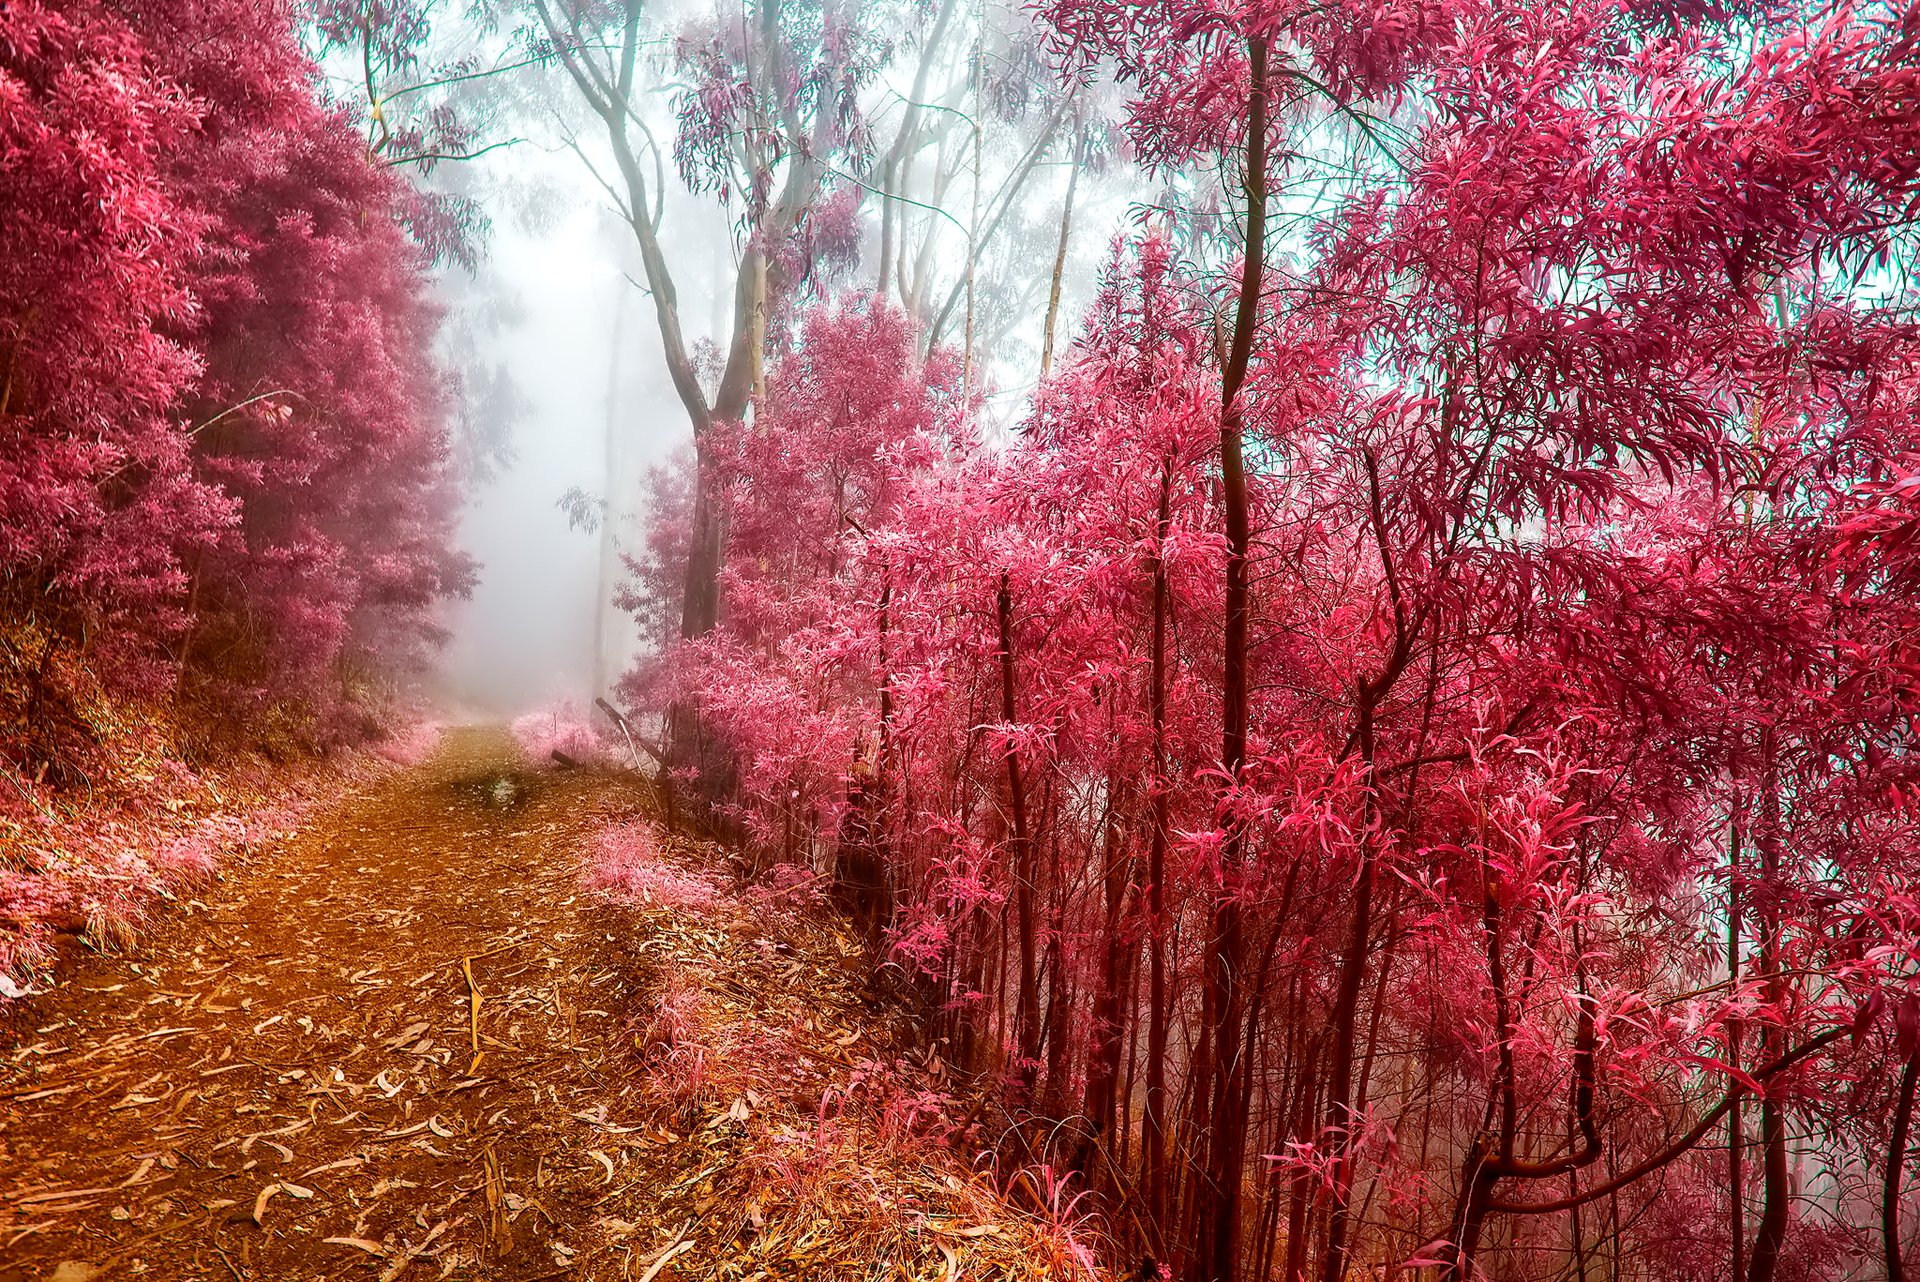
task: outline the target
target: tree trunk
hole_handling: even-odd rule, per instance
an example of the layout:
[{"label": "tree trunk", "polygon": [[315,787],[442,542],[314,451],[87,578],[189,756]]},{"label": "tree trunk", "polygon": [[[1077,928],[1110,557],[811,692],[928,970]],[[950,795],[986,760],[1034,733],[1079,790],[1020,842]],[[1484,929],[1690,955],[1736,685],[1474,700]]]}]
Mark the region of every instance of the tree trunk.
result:
[{"label": "tree trunk", "polygon": [[1883,1248],[1887,1282],[1905,1282],[1901,1257],[1900,1206],[1902,1174],[1906,1158],[1917,1085],[1920,1081],[1920,1057],[1909,1056],[1902,1072],[1886,1162],[1882,1207]]},{"label": "tree trunk", "polygon": [[[1019,981],[1017,1023],[1018,1048],[1021,1062],[1016,1069],[1017,1079],[1031,1092],[1040,1049],[1041,1017],[1036,964],[1034,863],[1018,749],[1010,742],[1005,757],[1013,838],[1012,848],[1019,958]],[[1008,573],[1002,571],[996,599],[1001,669],[1002,720],[1009,729],[1017,722],[1017,710],[1012,631],[1012,603]]]},{"label": "tree trunk", "polygon": [[[1741,1279],[1745,1272],[1745,1228],[1743,1170],[1744,1123],[1740,1104],[1737,1100],[1729,1110],[1727,1124],[1730,1251],[1731,1261],[1730,1278]],[[1740,973],[1741,905],[1739,882],[1742,846],[1737,796],[1729,810],[1727,958],[1729,996],[1737,989]],[[1729,1030],[1728,1063],[1737,1070],[1740,1064],[1740,1028],[1736,1020]]]},{"label": "tree trunk", "polygon": [[1074,141],[1069,181],[1061,215],[1044,325],[1039,377],[1044,382],[1050,371],[1054,352],[1056,327],[1060,306],[1064,269],[1067,258],[1073,209],[1083,158],[1082,154],[1085,143],[1085,124],[1076,107]]},{"label": "tree trunk", "polygon": [[604,506],[599,531],[599,555],[595,613],[592,693],[596,699],[608,693],[611,681],[613,657],[610,651],[610,607],[618,594],[621,564],[618,543],[622,489],[619,409],[620,359],[623,353],[627,295],[625,282],[621,281],[615,302],[603,429],[603,481]]},{"label": "tree trunk", "polygon": [[1167,638],[1170,601],[1163,549],[1170,529],[1171,459],[1163,461],[1152,570],[1151,688],[1149,694],[1153,758],[1152,815],[1145,895],[1149,957],[1148,1039],[1142,1137],[1147,1213],[1164,1241],[1168,1228],[1166,1149],[1167,1109],[1165,1076],[1169,1026],[1164,880],[1170,824],[1166,732]]},{"label": "tree trunk", "polygon": [[684,588],[681,632],[684,639],[695,639],[711,631],[717,621],[719,598],[719,572],[723,548],[723,523],[720,503],[718,469],[710,457],[711,449],[705,441],[696,437],[696,479],[694,508],[689,536],[688,557]]},{"label": "tree trunk", "polygon": [[[882,226],[879,252],[877,293],[883,301],[888,296],[890,271],[894,255],[897,198],[903,194],[895,186],[900,177],[902,164],[919,135],[928,78],[937,55],[945,49],[945,35],[958,0],[943,0],[931,33],[921,50],[902,120],[885,158],[881,173]],[[905,240],[903,225],[900,239]]]},{"label": "tree trunk", "polygon": [[[1763,1063],[1784,1054],[1785,984],[1780,968],[1779,847],[1780,797],[1773,759],[1773,731],[1762,731],[1763,791],[1757,834],[1765,893],[1759,905],[1761,920],[1759,962],[1772,1017],[1763,1024],[1760,1047]],[[1748,1282],[1773,1282],[1788,1223],[1790,1195],[1785,1110],[1781,1079],[1767,1081],[1761,1100],[1760,1140],[1762,1163],[1762,1208],[1749,1263]]]},{"label": "tree trunk", "polygon": [[1105,903],[1100,980],[1092,1013],[1091,1037],[1083,1109],[1088,1122],[1087,1155],[1079,1164],[1091,1188],[1106,1165],[1100,1159],[1114,1125],[1124,1030],[1121,1006],[1121,983],[1128,945],[1123,930],[1131,868],[1118,816],[1128,792],[1123,780],[1109,780],[1109,795],[1112,799],[1103,836],[1103,884]]},{"label": "tree trunk", "polygon": [[[1249,40],[1249,109],[1245,166],[1247,217],[1240,287],[1232,342],[1222,376],[1221,455],[1222,505],[1228,545],[1225,573],[1225,640],[1223,662],[1222,764],[1231,789],[1238,786],[1245,760],[1248,733],[1250,508],[1242,452],[1243,410],[1240,397],[1251,355],[1264,267],[1267,131],[1267,40],[1258,36]],[[1205,963],[1212,1028],[1211,1126],[1200,1190],[1197,1254],[1201,1277],[1211,1282],[1232,1282],[1237,1277],[1247,1105],[1241,1054],[1244,946],[1235,879],[1245,858],[1245,832],[1236,814],[1223,814],[1227,830],[1222,855],[1222,880],[1214,906]]]}]

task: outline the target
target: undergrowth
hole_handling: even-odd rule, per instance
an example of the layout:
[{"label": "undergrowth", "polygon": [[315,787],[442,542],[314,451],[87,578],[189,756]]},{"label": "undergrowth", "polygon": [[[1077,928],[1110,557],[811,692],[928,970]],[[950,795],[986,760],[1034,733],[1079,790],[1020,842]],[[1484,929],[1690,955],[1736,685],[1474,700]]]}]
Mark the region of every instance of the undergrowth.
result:
[{"label": "undergrowth", "polygon": [[168,709],[105,700],[83,709],[86,750],[70,771],[27,770],[0,756],[0,1003],[48,983],[62,937],[101,951],[120,950],[132,944],[165,903],[189,896],[195,882],[217,875],[222,863],[290,833],[313,807],[390,764],[414,764],[432,751],[442,729],[436,722],[408,721],[364,752],[270,754],[207,749],[203,736]]},{"label": "undergrowth", "polygon": [[[625,823],[599,831],[583,853],[583,882],[631,914],[629,930],[638,940],[637,1006],[627,1025],[647,1110],[684,1139],[682,1161],[701,1175],[686,1191],[705,1205],[739,1207],[738,1224],[709,1238],[716,1258],[701,1262],[723,1277],[774,1263],[803,1265],[808,1277],[862,1279],[878,1276],[1085,1279],[1104,1277],[1096,1261],[1103,1233],[1066,1177],[1039,1167],[1003,1179],[968,1106],[972,1090],[869,984],[869,954],[827,907],[816,876],[792,867],[724,887],[714,869],[725,865],[719,850],[660,833],[645,823]],[[666,1219],[679,1214],[672,1195],[662,1201]]]}]

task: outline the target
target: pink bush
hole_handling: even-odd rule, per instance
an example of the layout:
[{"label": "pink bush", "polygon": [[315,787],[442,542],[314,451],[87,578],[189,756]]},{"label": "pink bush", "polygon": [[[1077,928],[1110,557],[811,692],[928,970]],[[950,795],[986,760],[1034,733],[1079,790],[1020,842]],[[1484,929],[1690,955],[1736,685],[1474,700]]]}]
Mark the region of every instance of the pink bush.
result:
[{"label": "pink bush", "polygon": [[647,824],[635,822],[610,828],[599,834],[585,873],[586,886],[617,898],[651,907],[704,911],[719,906],[722,892],[706,877],[674,867],[660,857]]},{"label": "pink bush", "polygon": [[777,863],[746,889],[746,894],[753,902],[770,907],[808,907],[822,903],[827,878],[807,865],[795,863]]},{"label": "pink bush", "polygon": [[413,722],[396,731],[378,745],[375,750],[379,756],[400,765],[411,766],[419,764],[430,756],[438,746],[446,727],[441,721],[422,720]]},{"label": "pink bush", "polygon": [[511,733],[520,751],[530,764],[540,766],[551,764],[553,752],[558,751],[580,764],[604,764],[613,759],[608,746],[597,731],[584,720],[569,700],[562,700],[543,708],[520,716],[512,722]]}]

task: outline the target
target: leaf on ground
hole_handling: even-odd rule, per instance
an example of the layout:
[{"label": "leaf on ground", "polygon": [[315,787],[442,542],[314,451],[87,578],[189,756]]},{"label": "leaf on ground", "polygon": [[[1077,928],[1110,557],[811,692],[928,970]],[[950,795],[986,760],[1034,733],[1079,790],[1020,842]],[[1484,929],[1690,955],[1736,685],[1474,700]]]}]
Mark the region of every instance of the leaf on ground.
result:
[{"label": "leaf on ground", "polygon": [[389,1049],[397,1049],[401,1046],[418,1038],[421,1034],[429,1029],[430,1025],[428,1021],[420,1021],[408,1026],[403,1032],[388,1040],[385,1044]]},{"label": "leaf on ground", "polygon": [[92,1282],[105,1276],[105,1268],[90,1263],[78,1261],[62,1261],[47,1276],[46,1282]]},{"label": "leaf on ground", "polygon": [[677,1256],[693,1249],[696,1244],[692,1241],[682,1241],[670,1246],[660,1254],[640,1277],[638,1282],[652,1282]]},{"label": "leaf on ground", "polygon": [[386,1249],[383,1244],[368,1239],[353,1237],[329,1237],[324,1239],[322,1243],[350,1247],[377,1257],[385,1255]]}]

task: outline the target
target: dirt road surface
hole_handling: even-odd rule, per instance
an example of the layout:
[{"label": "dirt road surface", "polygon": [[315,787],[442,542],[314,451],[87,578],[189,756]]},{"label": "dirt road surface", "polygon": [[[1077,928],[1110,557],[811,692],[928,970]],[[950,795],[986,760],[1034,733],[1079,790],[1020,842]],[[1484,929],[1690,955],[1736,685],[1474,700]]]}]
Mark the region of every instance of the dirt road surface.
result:
[{"label": "dirt road surface", "polygon": [[55,991],[18,1004],[0,1027],[0,1280],[146,1277],[196,1279],[477,1276],[524,1279],[571,1274],[609,1188],[607,1143],[633,1072],[622,1033],[623,951],[633,943],[606,903],[580,890],[576,852],[580,833],[641,808],[638,786],[604,775],[517,771],[503,734],[458,730],[428,766],[398,773],[343,801],[304,832],[204,886],[131,956],[82,961]]}]

